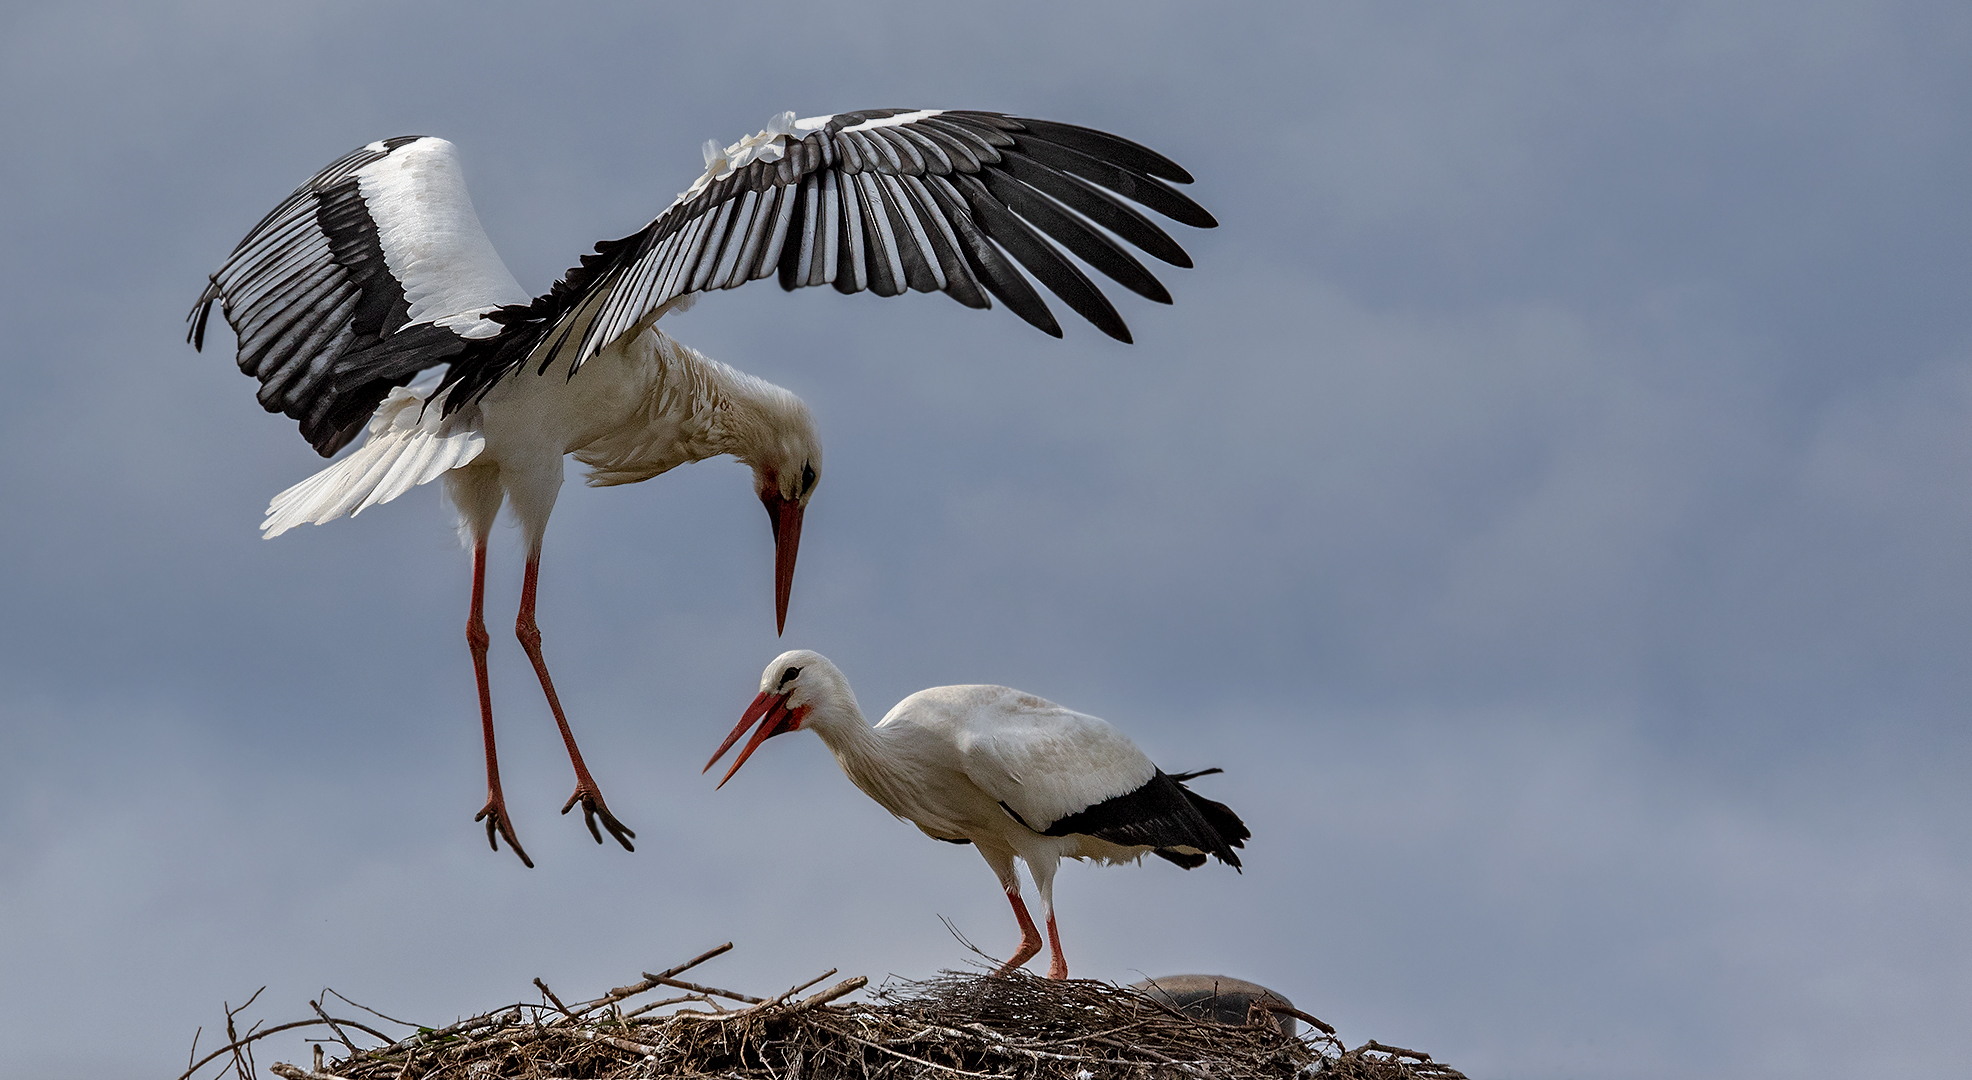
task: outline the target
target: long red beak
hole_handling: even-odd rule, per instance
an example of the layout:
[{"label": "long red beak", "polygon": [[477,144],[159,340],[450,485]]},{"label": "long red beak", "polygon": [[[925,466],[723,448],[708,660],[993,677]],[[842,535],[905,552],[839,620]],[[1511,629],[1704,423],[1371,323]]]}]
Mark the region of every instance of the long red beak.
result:
[{"label": "long red beak", "polygon": [[798,502],[785,499],[777,491],[770,491],[760,496],[769,514],[776,546],[775,565],[775,591],[777,634],[784,632],[786,615],[790,597],[805,507]]},{"label": "long red beak", "polygon": [[757,721],[761,721],[758,729],[740,753],[717,787],[722,787],[766,739],[794,729],[793,714],[786,704],[786,696],[763,691],[756,697],[739,722],[701,771],[706,773],[740,738]]}]

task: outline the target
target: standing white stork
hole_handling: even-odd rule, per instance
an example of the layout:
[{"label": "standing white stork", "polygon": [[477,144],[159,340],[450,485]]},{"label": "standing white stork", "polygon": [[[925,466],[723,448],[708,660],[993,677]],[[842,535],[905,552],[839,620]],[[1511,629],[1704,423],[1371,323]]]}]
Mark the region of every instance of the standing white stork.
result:
[{"label": "standing white stork", "polygon": [[998,878],[1022,930],[1021,944],[999,973],[1012,972],[1039,952],[1042,940],[1021,897],[1013,859],[1025,862],[1042,901],[1051,953],[1050,978],[1067,978],[1067,968],[1054,915],[1052,884],[1061,857],[1119,863],[1153,853],[1188,870],[1204,864],[1208,855],[1239,869],[1237,853],[1251,833],[1231,808],[1190,791],[1183,782],[1221,770],[1167,775],[1111,724],[1007,687],[986,685],[943,686],[916,692],[900,702],[874,727],[868,724],[845,677],[829,660],[810,650],[793,650],[780,655],[764,671],[757,697],[705,768],[710,769],[757,721],[759,726],[720,783],[722,787],[766,739],[789,731],[812,730],[822,738],[850,780],[879,804],[936,840],[976,846]]},{"label": "standing white stork", "polygon": [[1171,297],[1118,240],[1178,266],[1190,266],[1187,254],[1131,202],[1200,228],[1217,224],[1208,213],[1165,182],[1190,183],[1186,171],[1145,147],[1093,129],[980,112],[877,110],[801,119],[783,112],[765,130],[726,147],[707,141],[704,174],[646,227],[620,240],[603,242],[543,295],[529,299],[495,253],[472,208],[451,143],[426,136],[375,141],[329,166],[277,206],[239,244],[192,308],[188,339],[199,348],[215,301],[238,336],[238,366],[259,380],[261,405],[294,418],[317,452],[331,457],[367,427],[368,440],[350,455],[271,500],[264,535],[359,512],[443,475],[474,563],[468,641],[476,664],[489,796],[480,814],[494,849],[503,836],[527,866],[499,789],[482,607],[487,538],[503,500],[513,505],[526,545],[526,573],[516,629],[554,713],[578,780],[563,813],[579,801],[598,844],[597,817],[627,850],[634,834],[614,818],[584,764],[549,677],[534,616],[540,547],[569,453],[589,467],[592,486],[639,482],[685,463],[729,453],[750,466],[776,538],[776,626],[783,629],[803,515],[821,471],[821,451],[808,410],[793,394],[704,357],[655,330],[654,322],[705,293],[777,274],[783,289],[828,284],[843,292],[943,291],[968,307],[990,307],[989,292],[1030,323],[1058,338],[1061,329],[1014,261],[1107,334],[1129,342],[1129,332],[1104,294],[1048,238],[1133,291],[1161,303]]}]

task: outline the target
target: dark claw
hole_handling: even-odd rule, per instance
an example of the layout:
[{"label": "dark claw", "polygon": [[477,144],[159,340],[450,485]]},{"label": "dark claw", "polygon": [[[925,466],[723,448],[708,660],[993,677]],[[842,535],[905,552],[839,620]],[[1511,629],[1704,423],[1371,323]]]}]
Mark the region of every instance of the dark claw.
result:
[{"label": "dark claw", "polygon": [[511,848],[527,868],[535,868],[533,863],[518,841],[505,811],[503,802],[496,798],[491,798],[474,819],[475,823],[484,819],[490,847],[497,852],[499,848],[499,838],[504,837]]},{"label": "dark claw", "polygon": [[565,816],[579,801],[583,808],[585,823],[598,844],[603,844],[603,838],[597,824],[597,816],[601,817],[602,825],[626,851],[635,851],[631,841],[635,836],[634,832],[615,818],[606,805],[599,791],[590,787],[579,785],[561,810]]}]

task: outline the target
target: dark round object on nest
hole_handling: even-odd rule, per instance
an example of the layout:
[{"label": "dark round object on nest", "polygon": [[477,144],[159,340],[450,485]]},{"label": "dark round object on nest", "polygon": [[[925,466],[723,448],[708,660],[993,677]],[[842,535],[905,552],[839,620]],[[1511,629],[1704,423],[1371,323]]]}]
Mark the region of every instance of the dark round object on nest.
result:
[{"label": "dark round object on nest", "polygon": [[[1224,1023],[1237,1025],[1246,1024],[1252,1003],[1262,1000],[1270,1000],[1291,1008],[1293,1004],[1285,996],[1254,983],[1221,975],[1185,974],[1148,979],[1132,984],[1132,988],[1188,1014]],[[1278,1013],[1274,1018],[1283,1034],[1293,1036],[1298,1028],[1294,1018]]]}]

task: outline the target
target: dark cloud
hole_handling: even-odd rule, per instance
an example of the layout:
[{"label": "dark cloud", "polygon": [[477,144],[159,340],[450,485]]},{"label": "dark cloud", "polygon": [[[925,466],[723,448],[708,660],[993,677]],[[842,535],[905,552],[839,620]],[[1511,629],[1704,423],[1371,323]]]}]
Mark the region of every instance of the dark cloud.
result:
[{"label": "dark cloud", "polygon": [[[1375,6],[769,4],[675,12],[638,5],[18,4],[0,17],[1,304],[10,361],[0,415],[0,847],[0,1069],[39,1076],[156,1076],[253,988],[283,1017],[328,984],[390,1012],[435,1022],[521,994],[534,975],[581,993],[734,938],[719,982],[774,988],[826,969],[920,977],[965,959],[935,916],[1002,950],[1012,921],[975,854],[923,841],[844,782],[813,739],[777,740],[720,793],[696,772],[780,648],[817,647],[843,666],[872,717],[924,685],[1002,681],[1118,721],[1166,768],[1226,767],[1207,783],[1255,828],[1247,872],[1068,868],[1060,918],[1077,974],[1116,979],[1202,968],[1260,979],[1359,1037],[1424,1046],[1477,1076],[1777,1076],[1872,1067],[1887,1044],[1914,1070],[1964,1068],[1972,800],[1966,794],[1972,473],[1966,13],[1949,4],[1503,5],[1430,12]],[[481,218],[523,285],[540,289],[596,239],[632,231],[696,175],[700,142],[755,131],[771,113],[919,104],[991,108],[1091,124],[1142,139],[1186,165],[1224,228],[1183,236],[1199,268],[1166,273],[1174,308],[1126,300],[1133,348],[1072,325],[1064,342],[948,302],[753,288],[711,298],[668,328],[694,346],[803,395],[829,448],[784,641],[771,634],[771,538],[737,465],[712,461],[627,490],[566,489],[550,530],[540,616],[559,684],[613,808],[640,833],[637,854],[598,849],[559,808],[571,778],[520,651],[496,633],[493,670],[510,802],[539,871],[486,851],[470,816],[483,796],[464,636],[465,566],[435,491],[265,543],[254,532],[265,499],[320,465],[286,420],[259,412],[222,331],[204,356],[181,345],[183,312],[232,242],[287,190],[341,152],[386,134],[439,133],[459,144]],[[489,611],[515,604],[518,552],[498,547]]]}]

